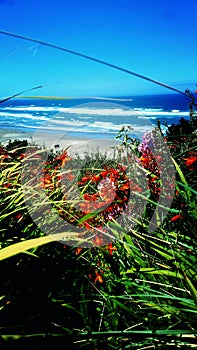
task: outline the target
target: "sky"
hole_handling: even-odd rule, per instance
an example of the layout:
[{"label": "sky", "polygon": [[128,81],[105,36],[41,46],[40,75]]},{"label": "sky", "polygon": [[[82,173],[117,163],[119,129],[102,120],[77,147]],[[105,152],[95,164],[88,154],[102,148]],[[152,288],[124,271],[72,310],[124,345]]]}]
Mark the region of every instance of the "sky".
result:
[{"label": "sky", "polygon": [[[64,0],[0,0],[0,30],[26,36],[50,43],[94,57],[173,86],[183,91],[187,88],[195,89],[197,69],[196,64],[197,51],[196,38],[197,0]],[[42,89],[29,93],[36,95],[80,96],[125,96],[168,93],[167,89],[141,79],[71,54],[53,49],[45,46],[0,34],[0,96],[5,97],[33,87],[39,85],[47,85]]]}]

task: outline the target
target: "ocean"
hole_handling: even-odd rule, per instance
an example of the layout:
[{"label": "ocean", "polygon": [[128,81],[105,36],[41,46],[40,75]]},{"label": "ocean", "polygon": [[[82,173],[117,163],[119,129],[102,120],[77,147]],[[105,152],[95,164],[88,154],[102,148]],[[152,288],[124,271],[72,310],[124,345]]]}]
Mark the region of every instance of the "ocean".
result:
[{"label": "ocean", "polygon": [[188,100],[187,96],[174,93],[170,94],[143,96],[130,96],[111,98],[101,98],[97,97],[91,98],[48,98],[17,98],[0,104],[0,124],[1,132],[10,130],[11,131],[35,132],[40,129],[50,132],[63,133],[72,137],[80,137],[97,138],[114,139],[121,127],[129,125],[132,129],[132,136],[141,139],[142,135],[154,128],[159,119],[165,133],[165,125],[177,124],[181,117],[189,120],[189,115]]}]

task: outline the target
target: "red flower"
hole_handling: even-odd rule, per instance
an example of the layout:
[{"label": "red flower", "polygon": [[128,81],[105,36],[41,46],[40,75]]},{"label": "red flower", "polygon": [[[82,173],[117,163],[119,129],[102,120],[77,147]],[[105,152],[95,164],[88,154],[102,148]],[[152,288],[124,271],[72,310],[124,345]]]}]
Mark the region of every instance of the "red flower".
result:
[{"label": "red flower", "polygon": [[94,202],[98,200],[99,196],[99,194],[98,193],[92,194],[85,193],[83,197],[85,198],[83,199]]},{"label": "red flower", "polygon": [[1,155],[1,159],[8,159],[9,157],[9,155],[7,154],[3,154],[5,155]]},{"label": "red flower", "polygon": [[90,179],[90,177],[86,177],[88,176],[81,178],[81,182],[83,183],[89,181]]},{"label": "red flower", "polygon": [[158,179],[158,176],[154,176],[153,178],[149,179],[149,182],[153,182]]},{"label": "red flower", "polygon": [[101,283],[103,283],[104,282],[102,276],[96,271],[95,270],[96,277],[94,281],[95,284],[97,281]]},{"label": "red flower", "polygon": [[22,214],[20,214],[20,213],[16,215],[16,218],[19,219],[21,218]]},{"label": "red flower", "polygon": [[82,249],[83,248],[77,247],[75,250],[75,254],[78,255],[81,253]]},{"label": "red flower", "polygon": [[92,182],[98,183],[99,182],[101,178],[100,175],[94,175],[91,180],[92,180]]},{"label": "red flower", "polygon": [[64,167],[67,162],[71,160],[71,158],[67,157],[65,157],[61,159],[61,166]]},{"label": "red flower", "polygon": [[89,223],[85,222],[84,225],[87,229],[91,229],[91,227]]},{"label": "red flower", "polygon": [[117,249],[115,246],[114,248],[111,242],[107,247],[107,251],[108,250],[110,255],[111,255],[114,253],[112,252],[117,250]]},{"label": "red flower", "polygon": [[106,170],[102,172],[101,173],[102,177],[104,178],[110,173],[108,172],[110,171]]},{"label": "red flower", "polygon": [[20,158],[21,160],[25,158],[25,154],[23,153],[22,152],[19,156],[19,160]]},{"label": "red flower", "polygon": [[173,222],[180,218],[183,219],[182,215],[180,214],[179,214],[175,215],[175,216],[171,218],[172,223]]},{"label": "red flower", "polygon": [[[96,245],[100,246],[104,244],[103,235],[104,234],[97,234],[93,239],[93,243]],[[102,229],[102,227],[99,228]]]},{"label": "red flower", "polygon": [[195,162],[197,161],[197,157],[195,156],[192,157],[184,158],[185,162],[185,165],[189,167]]},{"label": "red flower", "polygon": [[143,163],[141,164],[145,163],[145,164],[150,162],[150,161],[149,157],[142,157],[138,159]]},{"label": "red flower", "polygon": [[122,185],[120,189],[120,191],[124,191],[129,189],[130,187],[129,183],[126,183]]}]

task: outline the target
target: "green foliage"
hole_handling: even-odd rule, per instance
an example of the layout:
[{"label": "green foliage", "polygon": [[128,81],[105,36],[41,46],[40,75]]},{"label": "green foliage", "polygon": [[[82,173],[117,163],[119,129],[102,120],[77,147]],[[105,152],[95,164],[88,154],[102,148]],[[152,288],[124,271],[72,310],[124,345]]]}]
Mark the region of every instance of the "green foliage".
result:
[{"label": "green foliage", "polygon": [[[139,159],[137,170],[140,174],[139,179],[144,176],[151,185],[148,191],[141,188],[140,179],[137,185],[137,198],[146,202],[146,209],[138,216],[114,217],[106,222],[99,230],[110,229],[114,236],[110,243],[103,245],[96,241],[93,248],[82,248],[77,240],[75,246],[69,247],[61,239],[63,235],[46,236],[33,221],[27,209],[23,194],[21,180],[21,170],[24,163],[24,155],[28,148],[26,142],[11,142],[6,146],[1,146],[0,161],[0,229],[1,233],[0,270],[1,275],[0,324],[1,333],[0,344],[2,349],[41,349],[51,344],[57,347],[76,349],[132,349],[151,348],[168,349],[176,347],[182,349],[192,348],[195,344],[197,333],[197,258],[196,221],[197,217],[196,206],[196,137],[194,132],[186,128],[183,137],[181,130],[185,121],[182,120],[179,125],[168,129],[166,141],[170,148],[176,170],[176,183],[173,201],[166,218],[154,232],[150,233],[148,229],[152,212],[157,206],[160,181],[159,174],[153,187],[157,164],[153,159],[145,169],[142,165],[143,152],[138,150],[139,141],[131,139],[126,128],[120,131],[118,137],[122,144],[121,149],[123,156],[131,154]],[[58,182],[59,167],[65,160],[67,153],[62,157],[60,151],[49,151],[47,161],[46,174],[52,174],[45,190],[55,210],[64,209],[65,200],[62,196]],[[86,154],[86,163],[77,154],[72,162],[78,165],[77,183],[86,176],[88,171],[95,176],[117,162],[116,158],[110,161],[98,152],[96,158]],[[89,180],[85,181],[80,189],[80,197],[87,191],[93,196],[97,190],[97,186]],[[34,159],[47,151],[35,147]],[[126,170],[126,175],[130,178],[133,170],[129,165]],[[71,204],[75,199],[72,185],[70,191]],[[49,216],[45,217],[41,215],[39,220],[51,220]],[[33,195],[34,188],[31,183],[29,193]],[[154,165],[154,173],[149,167]],[[97,240],[101,239],[101,235],[97,235]],[[76,234],[74,229],[69,234]],[[84,220],[90,219],[86,216]]]}]

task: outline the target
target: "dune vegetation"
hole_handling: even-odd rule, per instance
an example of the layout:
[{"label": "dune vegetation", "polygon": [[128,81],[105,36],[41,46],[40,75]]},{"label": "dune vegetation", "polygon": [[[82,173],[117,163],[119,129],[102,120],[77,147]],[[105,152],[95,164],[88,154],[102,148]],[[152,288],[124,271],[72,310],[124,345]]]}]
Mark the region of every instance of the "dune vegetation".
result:
[{"label": "dune vegetation", "polygon": [[196,117],[193,113],[189,122],[182,118],[178,124],[169,126],[164,137],[158,129],[144,136],[143,143],[129,137],[129,128],[123,127],[117,135],[120,145],[112,160],[104,154],[86,154],[82,159],[78,153],[72,159],[69,155],[69,149],[62,150],[57,147],[52,150],[22,141],[15,140],[0,146],[0,215],[1,251],[0,340],[1,349],[40,349],[49,345],[71,349],[172,349],[176,348],[185,349],[195,348],[197,332],[197,240],[196,225],[197,213],[196,204],[197,186]]}]

